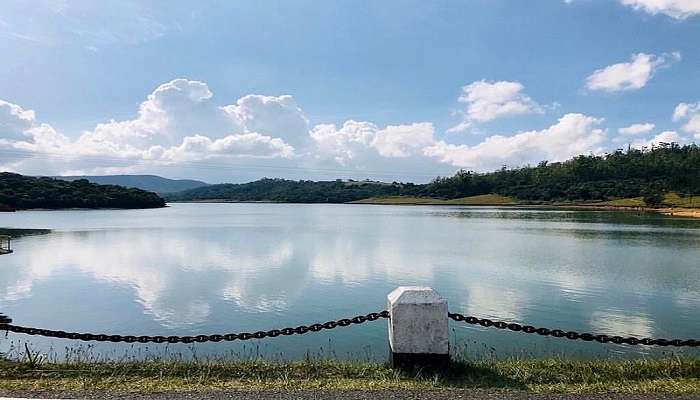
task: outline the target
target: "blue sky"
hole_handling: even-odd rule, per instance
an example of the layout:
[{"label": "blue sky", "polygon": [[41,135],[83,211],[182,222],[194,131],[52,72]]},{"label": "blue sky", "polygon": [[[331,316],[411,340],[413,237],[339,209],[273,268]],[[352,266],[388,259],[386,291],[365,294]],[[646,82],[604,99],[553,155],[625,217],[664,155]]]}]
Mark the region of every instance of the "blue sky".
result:
[{"label": "blue sky", "polygon": [[30,174],[62,174],[155,173],[171,177],[189,177],[213,181],[244,181],[265,176],[323,179],[339,177],[425,181],[438,174],[448,174],[460,168],[487,171],[504,165],[519,166],[545,159],[562,160],[581,153],[603,153],[630,144],[638,148],[659,141],[700,142],[700,0],[558,0],[530,2],[510,0],[443,1],[336,1],[204,1],[200,2],[158,1],[3,1],[0,17],[0,169]]}]

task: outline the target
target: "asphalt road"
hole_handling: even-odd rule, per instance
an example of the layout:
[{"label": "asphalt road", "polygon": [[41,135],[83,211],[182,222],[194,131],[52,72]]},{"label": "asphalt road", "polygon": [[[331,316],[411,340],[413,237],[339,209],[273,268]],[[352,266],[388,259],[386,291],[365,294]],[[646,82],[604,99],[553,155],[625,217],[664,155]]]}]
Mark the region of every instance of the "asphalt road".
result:
[{"label": "asphalt road", "polygon": [[505,392],[458,390],[424,390],[420,391],[289,391],[237,392],[185,393],[136,394],[132,395],[104,393],[99,392],[83,393],[33,393],[29,395],[21,393],[0,393],[1,399],[18,398],[66,399],[100,399],[169,400],[193,400],[197,399],[216,400],[232,399],[249,400],[276,400],[281,399],[304,400],[432,400],[493,400],[497,399],[514,400],[534,399],[541,400],[578,400],[583,399],[606,400],[629,400],[692,399],[700,399],[700,395],[680,396],[672,396],[661,394],[614,394],[592,395],[538,395],[521,392]]}]

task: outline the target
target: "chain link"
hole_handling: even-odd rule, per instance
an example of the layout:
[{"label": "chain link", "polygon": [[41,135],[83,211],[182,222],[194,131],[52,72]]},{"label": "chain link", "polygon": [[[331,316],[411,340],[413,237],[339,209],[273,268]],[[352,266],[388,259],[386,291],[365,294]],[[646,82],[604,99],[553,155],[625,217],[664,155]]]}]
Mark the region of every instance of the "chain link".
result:
[{"label": "chain link", "polygon": [[[69,332],[34,328],[11,325],[12,319],[0,313],[0,330],[37,336],[87,341],[139,343],[196,343],[230,341],[244,341],[254,339],[270,338],[315,332],[353,325],[390,317],[389,312],[385,310],[377,313],[373,313],[321,323],[263,331],[191,336],[147,336],[113,335]],[[452,320],[469,324],[527,333],[591,342],[653,346],[700,347],[700,340],[688,339],[638,338],[633,337],[611,336],[603,334],[596,335],[589,333],[582,333],[557,329],[539,328],[529,325],[524,325],[468,316],[457,313],[448,313],[448,317]]]},{"label": "chain link", "polygon": [[590,342],[622,344],[634,345],[657,346],[694,347],[700,346],[700,340],[688,339],[674,339],[672,340],[660,338],[655,339],[649,338],[640,339],[633,337],[611,336],[602,334],[596,335],[589,333],[581,333],[573,331],[565,331],[557,329],[538,328],[528,325],[522,325],[515,323],[508,323],[499,321],[495,321],[485,318],[479,318],[471,316],[466,316],[456,313],[448,313],[448,317],[456,321],[474,325],[479,325],[483,327],[494,327],[500,329],[506,329],[517,332],[531,333],[535,333],[542,336],[552,336],[558,338],[566,338],[570,340],[580,340]]},{"label": "chain link", "polygon": [[37,336],[87,341],[138,343],[196,343],[230,341],[244,341],[254,339],[262,339],[268,337],[286,336],[333,329],[337,327],[344,327],[389,317],[389,311],[380,312],[357,316],[350,319],[343,319],[294,327],[264,331],[206,335],[188,336],[147,336],[113,335],[69,332],[25,327],[9,324],[13,321],[0,313],[0,330]]}]

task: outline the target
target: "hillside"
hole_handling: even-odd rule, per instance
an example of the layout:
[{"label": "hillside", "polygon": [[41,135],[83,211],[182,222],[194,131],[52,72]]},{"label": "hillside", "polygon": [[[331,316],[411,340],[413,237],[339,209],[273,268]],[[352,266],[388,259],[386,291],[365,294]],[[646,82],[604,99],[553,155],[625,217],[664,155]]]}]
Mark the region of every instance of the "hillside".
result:
[{"label": "hillside", "polygon": [[[681,198],[700,193],[700,147],[693,145],[680,146],[673,143],[643,150],[630,149],[600,156],[582,155],[563,162],[551,163],[544,161],[537,165],[511,169],[505,168],[491,173],[478,173],[470,171],[458,171],[453,177],[439,177],[427,184],[397,183],[385,183],[365,181],[294,181],[279,179],[264,179],[249,183],[212,185],[168,195],[168,201],[204,201],[208,200],[293,202],[314,203],[338,203],[353,202],[365,199],[402,196],[448,200],[468,198],[492,194],[523,203],[537,204],[577,202],[597,202],[621,199],[639,198],[645,204],[652,207],[664,205],[668,193],[677,193]],[[408,203],[417,203],[422,201],[409,198]],[[402,201],[388,200],[395,203]]]},{"label": "hillside", "polygon": [[4,172],[0,174],[0,203],[7,209],[28,209],[39,208],[52,209],[75,208],[119,208],[128,209],[165,207],[165,201],[154,193],[134,188],[127,188],[111,185],[99,185],[91,183],[86,180],[67,181],[48,178],[39,178]]},{"label": "hillside", "polygon": [[216,200],[249,202],[262,201],[294,203],[344,203],[376,196],[397,196],[414,194],[416,185],[412,184],[388,184],[379,182],[363,181],[322,181],[318,182],[310,181],[297,181],[265,178],[254,182],[239,184],[225,184],[211,185],[165,196],[168,201],[193,201]]},{"label": "hillside", "polygon": [[495,172],[484,174],[462,171],[449,178],[438,178],[425,187],[425,192],[434,197],[447,198],[465,197],[488,193],[494,193],[528,202],[588,202],[641,197],[647,205],[654,206],[663,205],[665,193],[675,192],[683,195],[700,193],[700,147],[693,145],[680,146],[672,142],[651,149],[619,151],[601,156],[581,155],[564,162],[555,163],[541,162],[538,166],[513,169],[504,168]]},{"label": "hillside", "polygon": [[209,185],[202,181],[182,179],[179,180],[169,179],[154,175],[107,175],[105,176],[57,176],[52,178],[70,181],[85,179],[93,183],[104,185],[115,185],[132,188],[136,188],[161,194],[178,192],[205,186]]}]

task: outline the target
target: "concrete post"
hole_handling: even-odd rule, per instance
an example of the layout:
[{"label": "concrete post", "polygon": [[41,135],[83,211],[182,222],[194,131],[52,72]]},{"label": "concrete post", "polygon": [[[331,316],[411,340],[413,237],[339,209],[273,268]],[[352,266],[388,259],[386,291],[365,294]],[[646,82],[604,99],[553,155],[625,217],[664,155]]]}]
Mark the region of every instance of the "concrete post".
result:
[{"label": "concrete post", "polygon": [[445,367],[449,361],[448,312],[447,302],[436,291],[429,287],[412,287],[399,287],[388,295],[388,309],[390,313],[389,328],[389,339],[392,355],[392,363],[395,367],[404,368],[427,367]]}]

